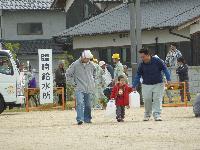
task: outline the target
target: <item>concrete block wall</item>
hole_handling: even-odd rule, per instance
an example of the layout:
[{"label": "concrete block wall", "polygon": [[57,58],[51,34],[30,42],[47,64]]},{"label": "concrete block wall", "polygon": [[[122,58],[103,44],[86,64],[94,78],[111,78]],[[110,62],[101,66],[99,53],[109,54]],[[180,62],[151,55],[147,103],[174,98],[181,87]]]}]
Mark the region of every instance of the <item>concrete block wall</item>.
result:
[{"label": "concrete block wall", "polygon": [[[200,66],[189,66],[189,82],[190,92],[195,94],[200,93]],[[171,71],[171,78],[173,82],[175,82],[179,81],[178,77],[176,73],[176,68],[172,68]],[[132,72],[130,68],[129,71],[129,83],[132,83]]]},{"label": "concrete block wall", "polygon": [[[200,93],[200,66],[189,66],[189,82],[190,92],[196,94],[196,93]],[[178,81],[178,76],[176,74],[176,68],[172,68],[172,81]]]}]

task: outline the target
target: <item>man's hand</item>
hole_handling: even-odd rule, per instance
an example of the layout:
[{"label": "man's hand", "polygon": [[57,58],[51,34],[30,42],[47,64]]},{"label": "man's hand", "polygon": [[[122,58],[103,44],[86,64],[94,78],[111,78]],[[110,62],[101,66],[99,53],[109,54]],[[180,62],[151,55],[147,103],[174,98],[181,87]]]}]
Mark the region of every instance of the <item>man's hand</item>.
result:
[{"label": "man's hand", "polygon": [[170,85],[171,83],[171,81],[167,81],[167,84]]},{"label": "man's hand", "polygon": [[134,87],[131,88],[133,89],[131,90],[136,91],[136,88]]}]

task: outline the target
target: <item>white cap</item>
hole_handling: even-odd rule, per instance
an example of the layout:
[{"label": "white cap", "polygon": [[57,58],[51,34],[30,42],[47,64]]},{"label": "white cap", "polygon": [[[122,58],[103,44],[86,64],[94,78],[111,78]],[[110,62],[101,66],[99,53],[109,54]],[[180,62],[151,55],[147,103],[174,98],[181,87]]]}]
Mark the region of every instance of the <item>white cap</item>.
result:
[{"label": "white cap", "polygon": [[157,55],[155,55],[152,57],[159,58],[159,56]]},{"label": "white cap", "polygon": [[93,56],[90,50],[84,50],[82,53],[82,57],[85,58],[92,59],[93,57]]},{"label": "white cap", "polygon": [[106,64],[104,61],[100,61],[99,64],[100,68],[101,67]]}]

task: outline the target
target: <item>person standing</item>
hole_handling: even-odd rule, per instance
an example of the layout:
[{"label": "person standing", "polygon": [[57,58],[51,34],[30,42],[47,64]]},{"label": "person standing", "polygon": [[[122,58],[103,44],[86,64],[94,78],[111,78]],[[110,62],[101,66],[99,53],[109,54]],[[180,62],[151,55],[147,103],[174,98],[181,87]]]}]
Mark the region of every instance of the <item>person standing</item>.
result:
[{"label": "person standing", "polygon": [[[29,80],[28,84],[28,88],[36,88],[37,86],[36,79],[36,75],[35,74],[36,70],[34,69],[32,69],[31,72],[31,78]],[[30,106],[36,106],[36,108],[39,104],[40,106],[40,104],[39,100],[38,95],[32,95],[28,98],[30,98],[29,102],[30,100]]]},{"label": "person standing", "polygon": [[92,107],[95,109],[101,109],[103,108],[100,102],[102,100],[106,97],[105,96],[103,92],[104,87],[105,85],[105,81],[104,74],[105,74],[102,68],[99,66],[98,61],[98,60],[93,58],[93,60],[91,61],[95,67],[96,71],[96,75],[94,76],[96,76],[95,85],[95,93],[93,97],[92,103]]},{"label": "person standing", "polygon": [[[179,78],[179,82],[185,82],[186,93],[187,99],[189,102],[191,99],[189,91],[189,82],[188,69],[188,65],[186,63],[184,58],[183,57],[179,57],[181,58],[178,58],[177,63],[178,61],[178,68],[176,70],[177,75],[178,73]],[[180,89],[181,101],[184,102],[184,90],[182,89],[181,91]]]},{"label": "person standing", "polygon": [[176,67],[177,65],[177,59],[181,57],[182,57],[182,55],[180,51],[178,49],[177,51],[176,44],[177,43],[171,43],[169,52],[168,53],[166,57],[165,64],[166,62],[167,67],[170,67],[168,68],[172,67]]},{"label": "person standing", "polygon": [[113,63],[115,64],[114,71],[114,79],[115,85],[118,81],[118,77],[121,75],[124,75],[125,77],[124,68],[121,62],[120,61],[120,55],[117,53],[116,53],[112,55]]},{"label": "person standing", "polygon": [[91,104],[92,94],[94,94],[95,84],[95,79],[96,71],[95,67],[92,62],[90,62],[92,55],[90,51],[91,50],[84,50],[81,55],[80,58],[70,65],[70,66],[66,71],[66,77],[71,83],[75,85],[76,106],[77,115],[76,119],[78,124],[79,125],[83,124],[83,122],[87,123],[91,123],[91,118],[92,120],[91,113]]},{"label": "person standing", "polygon": [[127,65],[123,65],[125,75],[128,77],[128,66]]},{"label": "person standing", "polygon": [[109,99],[110,99],[110,95],[112,90],[113,85],[114,73],[113,67],[111,65],[107,64],[103,61],[101,61],[100,60],[99,65],[102,69],[104,73],[103,76],[104,81],[105,79],[103,87],[101,88],[103,88],[104,98],[101,102],[105,108],[106,106],[106,104]]},{"label": "person standing", "polygon": [[[177,67],[177,59],[181,57],[182,57],[182,55],[180,51],[178,49],[177,51],[176,44],[177,43],[171,43],[170,45],[170,49],[167,55],[165,60],[165,64],[166,64],[170,73],[171,76],[172,72],[172,68],[174,67]],[[172,98],[173,100],[172,92],[170,90],[166,90],[166,94],[169,99],[170,104],[172,102],[173,102]]]},{"label": "person standing", "polygon": [[164,85],[163,81],[162,72],[164,73],[169,84],[170,80],[171,82],[170,75],[166,66],[159,58],[153,57],[151,55],[148,49],[141,49],[139,52],[140,57],[142,61],[139,65],[136,76],[135,77],[133,83],[133,90],[136,90],[136,86],[139,84],[141,76],[143,78],[142,87],[142,95],[144,100],[145,112],[144,117],[144,121],[149,121],[153,110],[153,116],[156,122],[157,121],[162,121],[161,115],[162,107],[162,101],[164,90]]},{"label": "person standing", "polygon": [[107,64],[103,61],[101,61],[100,60],[99,65],[102,69],[104,73],[103,75],[105,80],[105,89],[107,87],[111,87],[112,85],[111,86],[112,82],[113,78],[114,80],[114,71],[112,66],[108,64]]},{"label": "person standing", "polygon": [[[64,100],[66,103],[66,80],[64,67],[64,63],[63,61],[59,61],[58,63],[58,67],[55,72],[55,77],[56,87],[63,87],[64,89]],[[59,99],[58,104],[61,105],[62,105],[62,95],[59,95]]]}]

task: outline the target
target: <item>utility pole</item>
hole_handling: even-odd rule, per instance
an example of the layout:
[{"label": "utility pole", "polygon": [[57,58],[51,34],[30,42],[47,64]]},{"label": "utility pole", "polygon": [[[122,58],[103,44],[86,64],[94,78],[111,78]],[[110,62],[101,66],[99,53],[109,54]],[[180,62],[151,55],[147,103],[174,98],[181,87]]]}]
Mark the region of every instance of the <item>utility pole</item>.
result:
[{"label": "utility pole", "polygon": [[131,48],[131,55],[132,73],[132,77],[134,77],[136,72],[137,66],[139,62],[139,60],[138,51],[142,48],[141,39],[141,13],[140,4],[140,0],[129,0],[128,2],[129,6],[130,20],[130,30]]},{"label": "utility pole", "polygon": [[[142,26],[141,21],[142,20],[141,17],[142,19],[141,12],[141,8],[140,3],[141,5],[141,0],[136,0],[136,5],[135,3],[136,11],[136,32],[137,46],[137,52],[138,54],[138,52],[142,47],[141,32],[141,24]],[[137,63],[139,63],[139,56],[137,55]]]},{"label": "utility pole", "polygon": [[2,34],[3,31],[2,26],[2,19],[3,13],[2,15],[2,10],[0,8],[0,50],[4,49],[2,47],[3,38],[2,40],[3,36],[3,32]]},{"label": "utility pole", "polygon": [[130,21],[130,32],[131,48],[131,64],[136,63],[137,63],[137,48],[136,33],[136,17],[135,13],[136,15],[135,3],[134,1],[130,1],[129,4]]}]

